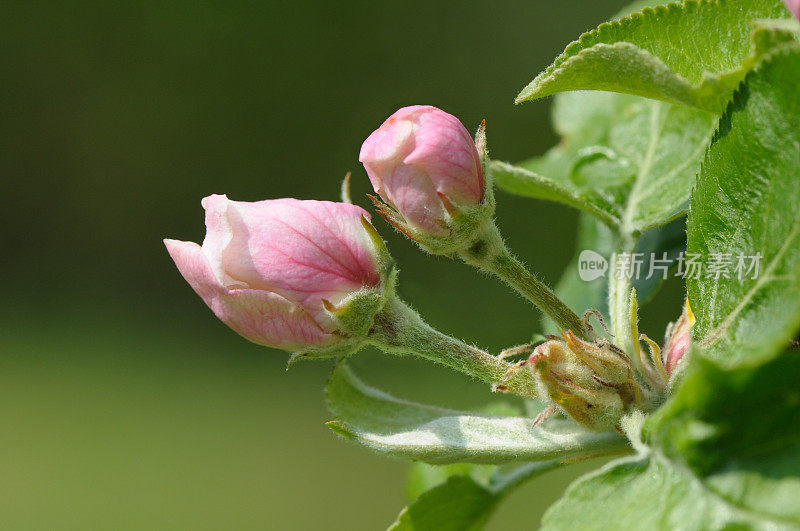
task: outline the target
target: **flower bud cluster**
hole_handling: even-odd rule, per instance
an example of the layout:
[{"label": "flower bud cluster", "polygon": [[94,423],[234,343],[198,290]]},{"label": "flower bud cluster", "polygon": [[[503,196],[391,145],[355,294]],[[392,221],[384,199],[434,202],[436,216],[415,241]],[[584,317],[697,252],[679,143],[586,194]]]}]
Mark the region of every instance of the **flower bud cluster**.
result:
[{"label": "flower bud cluster", "polygon": [[688,305],[680,320],[670,329],[663,351],[648,338],[654,367],[639,365],[641,375],[624,352],[606,340],[596,339],[586,317],[583,322],[509,253],[491,219],[495,208],[491,184],[486,181],[486,144],[483,124],[474,141],[457,118],[433,106],[412,106],[398,110],[364,141],[359,157],[379,198],[372,198],[386,220],[433,254],[458,254],[467,262],[500,277],[552,317],[565,333],[536,347],[528,361],[530,372],[515,373],[513,365],[429,328],[417,314],[395,296],[392,259],[365,210],[349,203],[281,199],[252,202],[232,201],[222,194],[204,198],[206,235],[202,245],[187,241],[163,240],[183,277],[216,315],[235,332],[256,343],[295,352],[292,361],[300,357],[330,357],[350,355],[369,343],[393,353],[412,352],[521,395],[547,397],[566,414],[592,430],[616,429],[622,416],[633,406],[646,406],[650,390],[663,390],[687,351],[694,318]]},{"label": "flower bud cluster", "polygon": [[590,343],[575,336],[570,330],[562,335],[563,339],[552,339],[536,347],[529,359],[529,365],[535,376],[540,388],[540,395],[549,397],[555,405],[578,422],[592,429],[599,430],[611,429],[617,426],[622,415],[633,405],[640,401],[642,392],[635,378],[634,368],[629,357],[611,343],[600,341]]}]

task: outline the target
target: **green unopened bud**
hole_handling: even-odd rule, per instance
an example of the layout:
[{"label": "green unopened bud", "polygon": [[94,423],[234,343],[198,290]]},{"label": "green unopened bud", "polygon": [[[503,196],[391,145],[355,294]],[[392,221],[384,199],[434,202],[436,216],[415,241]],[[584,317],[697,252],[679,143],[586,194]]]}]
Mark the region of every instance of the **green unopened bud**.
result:
[{"label": "green unopened bud", "polygon": [[564,340],[552,340],[537,346],[529,361],[540,388],[540,394],[548,397],[568,415],[581,424],[595,430],[608,430],[617,426],[621,417],[629,408],[640,400],[641,391],[634,377],[634,369],[629,359],[615,346],[606,342],[589,343],[576,337],[570,330],[563,334]]}]

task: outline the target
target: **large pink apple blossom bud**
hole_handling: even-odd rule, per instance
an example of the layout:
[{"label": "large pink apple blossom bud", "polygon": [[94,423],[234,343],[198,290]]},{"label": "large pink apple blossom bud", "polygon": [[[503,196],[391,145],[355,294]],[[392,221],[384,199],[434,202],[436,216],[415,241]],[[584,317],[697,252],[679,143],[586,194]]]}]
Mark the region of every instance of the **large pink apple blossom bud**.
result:
[{"label": "large pink apple blossom bud", "polygon": [[485,187],[481,158],[470,134],[457,118],[433,106],[411,106],[399,109],[365,140],[361,148],[359,159],[363,164],[375,190],[401,219],[388,219],[405,232],[436,236],[447,236],[451,230],[451,217],[458,207],[478,207],[484,203]]},{"label": "large pink apple blossom bud", "polygon": [[794,16],[800,21],[800,0],[784,0],[785,5]]},{"label": "large pink apple blossom bud", "polygon": [[282,199],[253,202],[230,201],[225,195],[212,195],[201,201],[205,210],[206,235],[202,246],[192,242],[164,240],[165,245],[184,278],[220,319],[236,332],[255,343],[291,351],[327,347],[341,343],[348,335],[340,329],[335,310],[357,294],[365,292],[379,292],[383,279],[382,245],[368,222],[369,214],[358,206],[343,203]]}]

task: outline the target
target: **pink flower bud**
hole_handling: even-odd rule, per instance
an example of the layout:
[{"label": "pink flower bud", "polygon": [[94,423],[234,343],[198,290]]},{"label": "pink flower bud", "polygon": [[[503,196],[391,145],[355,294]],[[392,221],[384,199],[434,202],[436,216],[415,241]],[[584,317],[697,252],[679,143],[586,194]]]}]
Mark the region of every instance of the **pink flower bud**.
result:
[{"label": "pink flower bud", "polygon": [[255,343],[288,350],[330,345],[338,341],[337,322],[326,306],[335,306],[352,294],[365,288],[374,288],[381,284],[380,251],[362,223],[362,217],[369,219],[369,214],[358,206],[341,203],[284,199],[250,202],[229,201],[225,195],[212,195],[201,201],[206,213],[206,236],[201,246],[192,242],[163,240],[182,275],[218,317],[236,332]]},{"label": "pink flower bud", "polygon": [[361,149],[359,159],[363,164],[375,190],[387,204],[394,208],[412,229],[435,235],[448,234],[447,213],[453,206],[477,206],[483,202],[485,189],[480,157],[473,140],[467,130],[457,118],[433,106],[412,106],[399,109],[365,140]]},{"label": "pink flower bud", "polygon": [[683,313],[676,323],[670,325],[667,342],[664,348],[666,352],[665,363],[667,374],[671,376],[691,344],[691,330],[696,321],[695,317],[687,300],[684,307]]},{"label": "pink flower bud", "polygon": [[794,16],[800,21],[800,0],[784,0],[785,5]]}]

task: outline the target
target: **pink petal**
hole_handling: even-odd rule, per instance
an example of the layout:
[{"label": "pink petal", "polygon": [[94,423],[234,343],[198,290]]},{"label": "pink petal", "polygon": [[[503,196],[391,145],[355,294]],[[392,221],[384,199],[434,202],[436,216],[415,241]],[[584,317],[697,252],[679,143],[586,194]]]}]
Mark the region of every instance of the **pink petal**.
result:
[{"label": "pink petal", "polygon": [[785,5],[794,16],[800,21],[800,0],[784,0]]},{"label": "pink petal", "polygon": [[390,117],[380,128],[373,132],[363,144],[359,156],[359,161],[363,163],[375,191],[388,202],[388,198],[384,196],[383,184],[381,176],[391,173],[396,166],[402,163],[405,154],[413,148],[413,140],[412,133],[414,128],[412,122],[405,120],[400,120]]},{"label": "pink petal", "polygon": [[408,222],[417,228],[433,234],[447,234],[448,230],[445,224],[446,217],[444,207],[429,176],[413,167],[406,165],[399,165],[386,175],[383,182],[383,191],[382,195],[387,202],[399,211]]},{"label": "pink petal", "polygon": [[668,374],[671,374],[689,348],[691,341],[690,334],[686,333],[674,339],[674,342],[669,347],[666,358],[666,370]]},{"label": "pink petal", "polygon": [[405,164],[416,166],[429,175],[438,191],[446,195],[455,203],[463,202],[477,204],[483,201],[484,189],[482,172],[479,156],[473,140],[466,129],[457,118],[436,108],[436,112],[429,112],[419,116],[414,138],[415,142],[414,148],[404,160]]},{"label": "pink petal", "polygon": [[[222,253],[233,237],[227,211],[228,201],[226,195],[212,195],[200,200],[205,212],[206,234],[202,246],[203,250],[216,277],[227,287],[234,287],[238,282],[225,273],[222,262]],[[239,283],[239,287],[247,287]]]},{"label": "pink petal", "polygon": [[[336,338],[325,330],[303,309],[277,294],[266,291],[247,289],[227,289],[217,278],[202,248],[195,243],[172,240],[164,240],[165,245],[181,273],[193,289],[206,303],[216,316],[236,332],[253,342],[268,346],[292,351],[306,347],[330,344]],[[327,322],[325,328],[332,329],[332,322]]]},{"label": "pink petal", "polygon": [[[369,216],[367,212],[355,205],[318,201],[302,201],[294,199],[269,200],[252,203],[231,201],[226,198],[224,202],[215,199],[205,201],[204,206],[213,212],[206,215],[214,220],[223,210],[230,232],[230,239],[221,252],[220,259],[226,277],[221,282],[231,281],[228,287],[243,287],[274,292],[300,305],[316,318],[325,313],[320,299],[326,298],[335,304],[353,292],[367,286],[377,286],[380,281],[377,263],[377,251],[361,223],[361,216]],[[202,247],[206,255],[216,251],[216,243],[227,238],[226,224],[208,226],[208,231],[219,230],[217,236],[207,236],[210,248]]]}]

